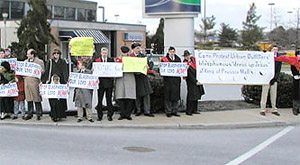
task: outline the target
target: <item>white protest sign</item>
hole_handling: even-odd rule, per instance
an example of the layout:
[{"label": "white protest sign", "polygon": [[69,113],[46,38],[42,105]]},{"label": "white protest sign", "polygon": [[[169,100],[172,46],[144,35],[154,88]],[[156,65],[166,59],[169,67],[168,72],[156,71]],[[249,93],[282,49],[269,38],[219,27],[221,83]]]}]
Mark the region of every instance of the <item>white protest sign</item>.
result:
[{"label": "white protest sign", "polygon": [[187,76],[187,72],[188,66],[186,63],[174,62],[161,62],[160,65],[160,75],[163,76],[181,77],[183,76],[185,77]]},{"label": "white protest sign", "polygon": [[195,52],[197,67],[197,80],[204,84],[240,84],[257,85],[268,84],[274,75],[274,57],[273,53],[266,53],[255,51],[197,51]]},{"label": "white protest sign", "polygon": [[122,77],[123,75],[122,67],[122,63],[106,62],[107,63],[101,62],[93,62],[93,75],[99,77]]},{"label": "white protest sign", "polygon": [[68,97],[68,93],[69,89],[67,85],[65,84],[42,84],[40,87],[40,93],[43,98],[60,98],[67,99]]},{"label": "white protest sign", "polygon": [[42,69],[40,65],[32,62],[29,62],[17,61],[16,69],[15,71],[16,75],[26,76],[31,77],[35,77],[40,79],[41,77],[41,71]]},{"label": "white protest sign", "polygon": [[18,96],[18,91],[17,84],[15,83],[7,83],[9,84],[1,85],[0,86],[0,97],[14,97]]},{"label": "white protest sign", "polygon": [[99,82],[98,77],[91,74],[77,73],[71,72],[69,78],[69,87],[81,88],[88,89],[98,89],[98,84]]},{"label": "white protest sign", "polygon": [[4,61],[5,61],[9,62],[11,69],[11,70],[15,70],[17,63],[16,65],[17,61],[17,58],[8,58],[6,59],[0,59],[0,64]]}]

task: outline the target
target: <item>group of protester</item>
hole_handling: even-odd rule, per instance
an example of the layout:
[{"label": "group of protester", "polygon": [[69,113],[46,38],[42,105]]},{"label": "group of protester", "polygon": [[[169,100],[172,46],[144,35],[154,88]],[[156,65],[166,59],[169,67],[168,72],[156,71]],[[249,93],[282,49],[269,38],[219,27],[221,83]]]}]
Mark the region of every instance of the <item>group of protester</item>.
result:
[{"label": "group of protester", "polygon": [[[69,69],[68,64],[65,60],[61,58],[61,51],[58,49],[53,49],[51,56],[45,66],[43,60],[39,59],[35,50],[29,49],[27,52],[27,59],[24,61],[35,63],[41,66],[42,78],[40,79],[35,77],[15,75],[15,73],[10,67],[9,62],[5,61],[1,62],[0,81],[0,85],[16,82],[18,87],[18,97],[0,97],[0,104],[1,120],[8,118],[17,119],[20,112],[24,120],[32,119],[34,108],[36,113],[36,119],[40,120],[43,114],[42,103],[41,105],[42,98],[38,87],[42,84],[67,84],[69,80]],[[105,94],[106,101],[107,117],[109,121],[113,121],[114,109],[112,102],[114,90],[114,97],[120,107],[120,115],[118,121],[123,119],[132,120],[131,115],[135,112],[136,116],[144,115],[150,117],[155,117],[151,110],[150,101],[150,96],[153,92],[148,76],[142,73],[132,72],[128,73],[124,72],[122,77],[113,78],[111,77],[99,77],[99,86],[97,91],[98,101],[96,108],[97,112],[97,120],[100,121],[103,119],[103,113],[104,107],[102,103]],[[97,62],[113,62],[122,63],[122,57],[148,58],[142,51],[140,43],[133,43],[130,48],[126,46],[122,46],[118,57],[112,58],[109,54],[108,48],[104,47],[101,48],[100,54],[94,54],[93,57],[86,57],[72,58],[72,62],[76,65],[74,72],[89,74],[93,73],[92,63]],[[186,115],[199,114],[197,110],[197,105],[198,101],[204,93],[204,88],[196,79],[196,61],[189,51],[184,50],[184,61],[188,66],[188,76],[183,78],[187,81],[187,104]],[[181,77],[163,76],[164,88],[164,104],[167,118],[174,116],[179,117],[178,111],[180,96]],[[84,111],[88,121],[93,122],[92,113],[92,108],[93,89],[75,88],[73,100],[77,109],[77,122],[81,122],[84,118]],[[50,109],[50,116],[53,121],[56,122],[66,117],[67,103],[67,99],[55,98],[49,99]],[[166,56],[161,59],[161,62],[182,62],[180,57],[177,55],[174,47],[170,47]],[[149,73],[153,65],[148,59],[147,67]],[[0,50],[0,57],[5,58],[3,50]],[[27,111],[25,114],[25,100],[27,103]]]}]

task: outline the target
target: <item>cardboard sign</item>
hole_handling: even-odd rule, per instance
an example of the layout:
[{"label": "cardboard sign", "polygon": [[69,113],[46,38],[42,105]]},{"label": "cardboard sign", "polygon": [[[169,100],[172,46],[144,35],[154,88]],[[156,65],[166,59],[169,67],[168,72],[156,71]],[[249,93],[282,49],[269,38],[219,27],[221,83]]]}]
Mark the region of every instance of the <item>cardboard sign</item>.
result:
[{"label": "cardboard sign", "polygon": [[6,59],[0,59],[0,64],[4,61],[5,61],[9,62],[11,69],[11,70],[15,70],[17,63],[17,58],[8,58]]},{"label": "cardboard sign", "polygon": [[7,83],[9,84],[1,85],[0,86],[0,97],[14,97],[18,96],[18,91],[17,84],[15,83]]},{"label": "cardboard sign", "polygon": [[31,77],[35,77],[40,79],[41,77],[41,75],[42,67],[38,64],[31,62],[29,62],[17,61],[17,64],[15,72],[16,75],[26,76]]},{"label": "cardboard sign", "polygon": [[204,84],[242,84],[257,85],[268,84],[274,75],[274,57],[273,53],[266,53],[255,51],[200,51],[195,53],[197,66],[197,80]]},{"label": "cardboard sign", "polygon": [[42,84],[40,87],[40,93],[43,98],[62,98],[67,99],[69,95],[68,94],[69,89],[67,85],[65,84]]},{"label": "cardboard sign", "polygon": [[138,57],[122,57],[123,68],[123,72],[137,72],[142,73],[146,75],[147,73],[147,57],[142,57],[144,58]]},{"label": "cardboard sign", "polygon": [[70,79],[69,83],[69,87],[81,88],[88,89],[98,89],[98,86],[99,82],[98,77],[91,74],[77,73],[71,72],[69,78]]},{"label": "cardboard sign", "polygon": [[184,76],[185,77],[187,76],[187,72],[188,66],[186,63],[174,62],[161,62],[160,65],[160,70],[159,68],[160,74],[161,76],[165,76],[180,77]]},{"label": "cardboard sign", "polygon": [[93,75],[99,77],[122,77],[123,75],[122,67],[122,63],[108,62],[93,62]]},{"label": "cardboard sign", "polygon": [[71,56],[92,56],[93,54],[94,47],[93,42],[93,38],[91,37],[75,37],[77,38],[72,38],[69,43],[70,47]]}]

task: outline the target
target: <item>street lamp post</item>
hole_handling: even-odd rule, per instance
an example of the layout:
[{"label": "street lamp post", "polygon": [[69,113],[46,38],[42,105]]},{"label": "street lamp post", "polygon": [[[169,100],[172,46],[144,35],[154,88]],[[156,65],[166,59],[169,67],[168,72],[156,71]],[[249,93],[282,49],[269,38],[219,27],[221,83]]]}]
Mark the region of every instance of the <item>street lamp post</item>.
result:
[{"label": "street lamp post", "polygon": [[105,10],[104,6],[98,6],[99,9],[102,9],[102,22],[105,22]]},{"label": "street lamp post", "polygon": [[273,18],[273,6],[276,4],[274,3],[268,3],[268,4],[270,7],[271,12],[270,15],[270,32],[272,30]]},{"label": "street lamp post", "polygon": [[6,35],[7,37],[6,30],[6,21],[8,17],[8,13],[2,13],[2,15],[4,23],[4,48],[6,48],[6,37],[7,39]]}]

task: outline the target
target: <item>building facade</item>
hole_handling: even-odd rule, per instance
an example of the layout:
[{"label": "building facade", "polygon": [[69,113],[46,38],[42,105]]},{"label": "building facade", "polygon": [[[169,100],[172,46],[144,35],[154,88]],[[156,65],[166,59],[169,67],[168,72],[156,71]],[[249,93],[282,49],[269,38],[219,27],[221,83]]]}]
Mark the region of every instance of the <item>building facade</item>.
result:
[{"label": "building facade", "polygon": [[[141,42],[143,46],[145,46],[146,34],[146,26],[137,24],[126,24],[103,22],[97,22],[97,11],[98,7],[97,2],[92,2],[80,0],[47,0],[47,7],[51,13],[49,16],[48,21],[51,26],[51,32],[59,44],[58,46],[62,50],[64,56],[66,59],[68,52],[68,42],[70,38],[77,37],[93,37],[95,48],[97,52],[104,46],[108,47],[112,56],[116,56],[119,52],[119,48],[123,45],[129,45],[133,42]],[[4,48],[8,47],[13,42],[18,42],[17,33],[18,24],[30,9],[30,7],[27,0],[0,0],[0,24],[1,32],[0,30],[1,47]],[[51,50],[52,48],[57,46],[53,44],[47,45],[48,50]],[[7,18],[2,17],[7,15]]]}]

